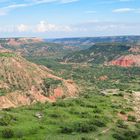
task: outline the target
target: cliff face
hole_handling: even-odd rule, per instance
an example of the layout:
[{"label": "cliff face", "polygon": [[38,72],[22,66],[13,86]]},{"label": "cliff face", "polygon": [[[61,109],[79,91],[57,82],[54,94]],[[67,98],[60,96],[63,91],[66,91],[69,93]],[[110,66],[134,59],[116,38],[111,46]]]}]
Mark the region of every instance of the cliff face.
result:
[{"label": "cliff face", "polygon": [[16,107],[18,106],[25,105],[29,105],[36,102],[43,102],[50,101],[50,102],[54,101],[58,98],[62,97],[63,95],[68,96],[75,96],[78,91],[78,89],[76,85],[73,81],[71,83],[69,80],[65,80],[61,78],[54,75],[52,70],[49,69],[43,66],[39,66],[30,62],[18,55],[6,50],[1,50],[0,53],[0,93],[4,93],[0,96],[0,108]]},{"label": "cliff face", "polygon": [[124,67],[139,66],[140,66],[140,55],[125,55],[127,56],[122,56],[117,59],[113,60],[114,61],[109,62],[109,65],[115,65]]}]

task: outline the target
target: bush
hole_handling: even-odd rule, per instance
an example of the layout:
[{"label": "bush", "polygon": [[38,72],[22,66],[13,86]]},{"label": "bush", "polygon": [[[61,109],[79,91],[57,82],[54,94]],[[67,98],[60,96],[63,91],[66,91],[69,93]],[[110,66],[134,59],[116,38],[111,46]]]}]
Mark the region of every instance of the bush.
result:
[{"label": "bush", "polygon": [[87,122],[88,123],[84,122],[86,123],[81,122],[83,123],[77,123],[74,125],[74,129],[76,132],[85,133],[96,131],[96,126],[94,126],[94,125]]},{"label": "bush", "polygon": [[125,138],[121,135],[117,133],[116,133],[112,135],[112,137],[118,140],[125,140]]},{"label": "bush", "polygon": [[63,133],[68,134],[73,132],[73,129],[68,126],[65,126],[61,127],[61,133]]},{"label": "bush", "polygon": [[138,131],[139,132],[135,131],[128,130],[126,131],[121,131],[116,133],[112,135],[115,139],[120,140],[133,140],[139,138],[140,132]]},{"label": "bush", "polygon": [[126,114],[127,113],[123,110],[119,112],[122,114]]},{"label": "bush", "polygon": [[14,135],[14,131],[12,129],[8,128],[7,128],[3,130],[2,133],[2,137],[5,138],[12,138]]},{"label": "bush", "polygon": [[86,137],[82,137],[81,140],[93,140],[93,139]]},{"label": "bush", "polygon": [[136,117],[134,116],[129,115],[128,117],[128,121],[136,122]]},{"label": "bush", "polygon": [[105,127],[106,125],[104,121],[100,120],[96,120],[92,123],[95,125],[99,127]]},{"label": "bush", "polygon": [[129,128],[128,127],[124,122],[123,120],[118,120],[117,123],[117,127],[123,128],[127,129],[125,128]]},{"label": "bush", "polygon": [[138,138],[139,133],[138,135],[137,132],[133,131],[128,131],[123,134],[129,139],[134,139]]},{"label": "bush", "polygon": [[93,124],[89,122],[77,122],[70,125],[68,124],[65,126],[61,127],[61,133],[66,133],[66,134],[74,132],[82,133],[86,133],[93,132],[97,130],[97,127]]},{"label": "bush", "polygon": [[5,126],[9,125],[13,118],[11,115],[6,114],[4,115],[0,118],[0,124],[1,126]]},{"label": "bush", "polygon": [[93,111],[93,113],[102,113],[102,110],[98,108],[95,108]]},{"label": "bush", "polygon": [[136,125],[137,128],[140,129],[140,123],[139,121]]}]

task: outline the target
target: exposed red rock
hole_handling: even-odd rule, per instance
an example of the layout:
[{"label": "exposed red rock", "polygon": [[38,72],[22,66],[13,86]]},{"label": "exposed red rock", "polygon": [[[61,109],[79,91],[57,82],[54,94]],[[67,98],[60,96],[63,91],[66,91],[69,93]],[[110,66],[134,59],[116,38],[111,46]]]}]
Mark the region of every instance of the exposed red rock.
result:
[{"label": "exposed red rock", "polygon": [[57,98],[61,98],[64,94],[64,92],[62,88],[63,87],[59,87],[55,89],[54,90],[54,95],[49,96],[49,98],[52,102],[56,101]]},{"label": "exposed red rock", "polygon": [[110,62],[109,61],[109,65],[114,65],[124,67],[139,66],[140,66],[140,55],[125,55],[127,56],[122,56],[117,59]]}]

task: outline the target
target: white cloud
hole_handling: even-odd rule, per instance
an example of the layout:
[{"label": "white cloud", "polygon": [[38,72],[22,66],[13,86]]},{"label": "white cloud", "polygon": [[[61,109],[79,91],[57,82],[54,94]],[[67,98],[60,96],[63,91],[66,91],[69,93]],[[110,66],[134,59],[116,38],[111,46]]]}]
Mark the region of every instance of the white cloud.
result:
[{"label": "white cloud", "polygon": [[37,26],[37,32],[45,32],[55,30],[57,29],[57,26],[55,24],[51,24],[44,21],[40,21],[40,22]]},{"label": "white cloud", "polygon": [[23,24],[15,25],[10,25],[0,26],[0,31],[3,36],[5,35],[6,36],[39,36],[46,37],[46,34],[48,38],[51,37],[56,37],[81,36],[93,36],[112,35],[140,35],[139,30],[140,32],[140,23],[134,23],[108,22],[96,21],[98,22],[92,21],[83,23],[75,25],[61,25],[49,23],[45,21],[41,21],[37,24],[27,25]]},{"label": "white cloud", "polygon": [[19,8],[25,7],[29,7],[41,4],[44,4],[56,2],[58,3],[65,4],[80,1],[78,0],[24,0],[25,3],[21,4],[12,4],[5,7],[0,8],[0,16],[5,15],[12,10]]},{"label": "white cloud", "polygon": [[58,25],[49,23],[45,21],[40,21],[40,22],[35,28],[35,32],[57,32],[61,31],[64,32],[68,32],[72,31],[71,27],[70,26],[62,25]]},{"label": "white cloud", "polygon": [[24,24],[21,24],[17,26],[17,30],[20,32],[25,32],[29,30],[29,26]]},{"label": "white cloud", "polygon": [[114,9],[113,12],[116,13],[125,13],[135,11],[135,9],[129,8],[120,8],[118,9]]},{"label": "white cloud", "polygon": [[59,2],[66,4],[66,3],[70,3],[80,1],[78,0],[62,0]]},{"label": "white cloud", "polygon": [[130,13],[128,12],[135,13],[140,13],[140,9],[130,8],[117,8],[119,9],[115,9],[111,12],[116,13]]}]

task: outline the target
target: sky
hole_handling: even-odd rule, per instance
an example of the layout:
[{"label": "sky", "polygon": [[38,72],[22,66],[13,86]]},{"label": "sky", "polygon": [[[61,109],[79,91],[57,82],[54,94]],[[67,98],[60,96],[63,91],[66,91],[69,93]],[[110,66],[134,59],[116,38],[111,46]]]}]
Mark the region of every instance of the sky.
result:
[{"label": "sky", "polygon": [[33,37],[52,38],[75,37],[84,37],[105,36],[130,35],[140,35],[140,0],[0,0],[0,37]]}]

